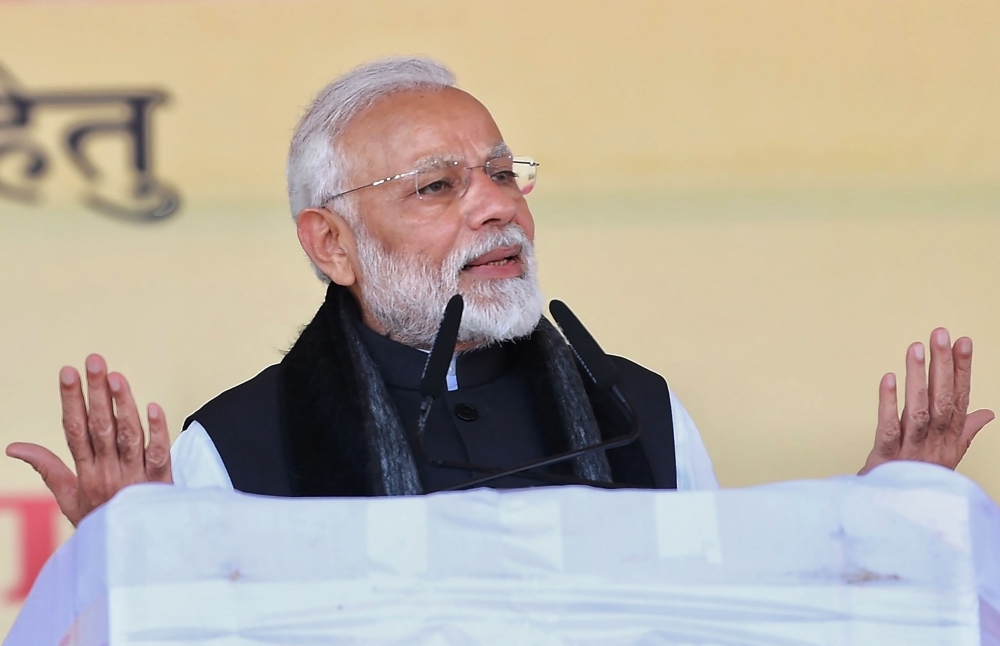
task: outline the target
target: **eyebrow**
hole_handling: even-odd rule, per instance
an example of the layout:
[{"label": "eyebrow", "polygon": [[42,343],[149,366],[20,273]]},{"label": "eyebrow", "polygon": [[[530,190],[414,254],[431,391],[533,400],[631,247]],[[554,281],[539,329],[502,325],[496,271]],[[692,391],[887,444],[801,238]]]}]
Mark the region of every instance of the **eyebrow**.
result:
[{"label": "eyebrow", "polygon": [[512,152],[508,145],[504,142],[499,142],[490,149],[487,159],[490,160],[502,157],[513,157]]},{"label": "eyebrow", "polygon": [[[424,157],[417,160],[415,164],[416,168],[443,162],[465,161],[464,157],[446,154],[438,154]],[[499,142],[491,147],[487,153],[486,160],[487,161],[503,157],[513,157],[512,152],[508,145],[504,142]]]}]

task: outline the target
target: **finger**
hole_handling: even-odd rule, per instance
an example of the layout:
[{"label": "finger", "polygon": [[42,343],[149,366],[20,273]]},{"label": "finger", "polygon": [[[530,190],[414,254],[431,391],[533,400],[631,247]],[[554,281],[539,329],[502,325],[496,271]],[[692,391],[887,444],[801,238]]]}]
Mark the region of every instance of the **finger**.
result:
[{"label": "finger", "polygon": [[94,459],[94,453],[88,430],[88,415],[79,374],[74,368],[66,366],[60,370],[60,394],[62,409],[62,424],[69,449],[79,472],[88,472]]},{"label": "finger", "polygon": [[156,404],[150,404],[147,408],[147,415],[149,422],[150,436],[149,443],[145,453],[145,459],[146,475],[149,480],[168,483],[172,482],[172,473],[170,459],[170,440],[165,417],[162,409]]},{"label": "finger", "polygon": [[884,460],[891,460],[898,456],[901,445],[901,433],[896,390],[896,379],[894,373],[888,373],[882,377],[879,389],[878,422],[873,452],[880,458]]},{"label": "finger", "polygon": [[[118,462],[118,457],[112,400],[109,386],[107,380],[107,369],[105,361],[100,355],[93,354],[88,356],[85,363],[87,376],[89,410],[88,421],[88,429],[94,449],[95,457],[98,462]],[[101,466],[102,472],[106,472],[107,466]]]},{"label": "finger", "polygon": [[966,451],[978,433],[983,427],[995,419],[995,415],[993,411],[986,409],[982,409],[969,414],[966,418],[964,427],[961,438],[962,445]]},{"label": "finger", "polygon": [[964,428],[970,400],[971,386],[972,352],[973,348],[971,339],[963,337],[956,341],[952,350],[952,355],[954,367],[954,383],[955,393],[953,398],[954,412],[951,427],[956,434],[962,434]]},{"label": "finger", "polygon": [[80,521],[79,505],[77,495],[77,478],[61,459],[49,450],[39,445],[28,443],[17,442],[9,445],[5,451],[8,456],[24,461],[38,472],[46,486],[54,496],[61,511],[75,526]]},{"label": "finger", "polygon": [[108,377],[108,385],[115,404],[116,414],[116,446],[123,476],[130,482],[143,480],[144,467],[143,452],[145,440],[141,420],[128,383],[124,376],[118,373],[110,373]]},{"label": "finger", "polygon": [[929,425],[930,431],[943,434],[949,429],[954,410],[953,404],[954,390],[954,365],[950,337],[946,328],[937,328],[931,333],[930,344],[929,389],[930,421]]},{"label": "finger", "polygon": [[912,458],[920,456],[927,436],[929,420],[927,378],[926,380],[924,346],[920,343],[913,343],[908,349],[906,359],[905,399],[902,420],[902,441],[901,458]]}]

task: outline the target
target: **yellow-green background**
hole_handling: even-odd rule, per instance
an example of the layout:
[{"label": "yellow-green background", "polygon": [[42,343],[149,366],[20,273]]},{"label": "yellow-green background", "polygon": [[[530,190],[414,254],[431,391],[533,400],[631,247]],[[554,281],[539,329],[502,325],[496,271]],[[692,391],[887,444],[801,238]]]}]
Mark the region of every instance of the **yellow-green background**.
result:
[{"label": "yellow-green background", "polygon": [[[698,422],[724,487],[852,472],[861,467],[873,437],[877,383],[883,371],[901,371],[904,348],[941,324],[976,341],[973,406],[1000,407],[1000,297],[997,293],[1000,192],[1000,3],[961,1],[638,1],[298,1],[0,2],[0,61],[28,90],[163,86],[173,99],[154,116],[157,175],[178,187],[186,202],[179,216],[157,225],[125,225],[81,208],[78,197],[85,187],[58,153],[43,205],[31,207],[0,201],[0,442],[27,439],[61,447],[56,371],[96,350],[130,378],[140,399],[163,403],[175,433],[186,415],[211,396],[276,361],[320,302],[322,291],[298,248],[284,203],[283,166],[288,139],[301,110],[324,83],[365,59],[393,54],[430,54],[454,68],[462,85],[489,106],[513,148],[542,162],[539,187],[532,196],[544,290],[570,303],[609,351],[624,355],[663,373]],[[1000,428],[987,427],[960,470],[999,496]],[[39,491],[33,471],[11,461],[0,464],[0,493]],[[15,557],[13,517],[0,514],[0,587],[13,582]],[[34,132],[53,141],[61,121],[47,115]],[[116,164],[121,151],[106,143],[94,147],[101,160]],[[14,619],[15,606],[0,607],[0,632]]]}]

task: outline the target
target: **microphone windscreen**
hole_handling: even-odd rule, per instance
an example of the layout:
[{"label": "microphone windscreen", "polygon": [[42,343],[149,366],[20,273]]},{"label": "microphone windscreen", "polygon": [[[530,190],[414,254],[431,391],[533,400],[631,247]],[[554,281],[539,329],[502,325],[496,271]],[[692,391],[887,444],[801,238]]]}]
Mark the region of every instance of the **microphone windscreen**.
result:
[{"label": "microphone windscreen", "polygon": [[619,381],[617,368],[596,341],[570,309],[562,301],[552,300],[549,306],[550,312],[562,331],[570,345],[598,388],[602,390],[610,390],[612,386],[617,385]]},{"label": "microphone windscreen", "polygon": [[423,397],[430,396],[436,398],[445,392],[447,374],[455,349],[464,306],[462,295],[456,294],[447,303],[433,346],[427,358],[420,385],[420,392]]}]

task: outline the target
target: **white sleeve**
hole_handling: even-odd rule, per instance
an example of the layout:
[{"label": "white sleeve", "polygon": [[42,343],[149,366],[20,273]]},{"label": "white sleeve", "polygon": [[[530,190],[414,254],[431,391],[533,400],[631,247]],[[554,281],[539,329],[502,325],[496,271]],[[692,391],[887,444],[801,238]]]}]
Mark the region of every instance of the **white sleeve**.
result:
[{"label": "white sleeve", "polygon": [[190,488],[199,488],[212,487],[233,490],[233,485],[222,460],[214,444],[204,428],[199,422],[193,421],[187,429],[180,433],[171,448],[171,462],[174,485]]},{"label": "white sleeve", "polygon": [[677,491],[714,490],[719,488],[710,457],[693,420],[674,393],[670,391],[677,475]]}]

